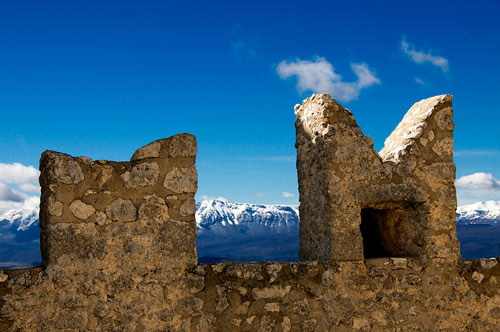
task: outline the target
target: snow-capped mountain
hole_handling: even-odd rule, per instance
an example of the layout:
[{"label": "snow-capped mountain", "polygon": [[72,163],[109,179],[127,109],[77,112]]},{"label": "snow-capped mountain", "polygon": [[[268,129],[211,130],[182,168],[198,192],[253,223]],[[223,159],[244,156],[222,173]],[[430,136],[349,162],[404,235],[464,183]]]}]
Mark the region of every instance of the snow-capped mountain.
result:
[{"label": "snow-capped mountain", "polygon": [[[200,262],[231,261],[298,261],[299,235],[299,219],[298,206],[290,205],[264,205],[232,202],[222,199],[197,202],[196,220],[197,224],[197,249]],[[487,201],[457,207],[457,232],[461,245],[462,256],[467,259],[474,258],[500,256],[500,201]],[[10,210],[0,215],[0,268],[5,267],[5,262],[40,262],[38,215],[39,211],[39,200],[34,200],[30,204],[26,204],[21,208]]]},{"label": "snow-capped mountain", "polygon": [[[30,264],[24,265],[19,263],[35,262],[35,264],[41,262],[40,245],[39,237],[40,235],[40,230],[38,226],[39,204],[39,197],[33,197],[26,200],[22,207],[16,209],[12,209],[0,215],[0,267],[22,267],[31,266]],[[10,262],[6,265],[1,263],[3,262]]]},{"label": "snow-capped mountain", "polygon": [[298,206],[278,205],[263,205],[243,203],[235,203],[222,199],[207,200],[197,204],[196,220],[197,224],[197,251],[200,262],[233,261],[298,261],[298,242],[299,224]]},{"label": "snow-capped mountain", "polygon": [[198,232],[202,233],[205,231],[220,232],[228,228],[237,229],[241,232],[266,229],[266,232],[282,232],[292,228],[298,227],[299,219],[298,206],[290,205],[263,205],[243,203],[234,203],[220,198],[215,200],[206,200],[197,204],[196,217]]},{"label": "snow-capped mountain", "polygon": [[5,228],[16,229],[16,231],[25,231],[38,221],[39,209],[39,200],[36,196],[31,199],[27,200],[25,204],[21,208],[17,209],[12,209],[0,215],[0,228],[4,229]]},{"label": "snow-capped mountain", "polygon": [[460,225],[481,224],[486,225],[500,225],[500,201],[487,201],[485,202],[479,202],[472,204],[460,206],[457,209],[457,224]]}]

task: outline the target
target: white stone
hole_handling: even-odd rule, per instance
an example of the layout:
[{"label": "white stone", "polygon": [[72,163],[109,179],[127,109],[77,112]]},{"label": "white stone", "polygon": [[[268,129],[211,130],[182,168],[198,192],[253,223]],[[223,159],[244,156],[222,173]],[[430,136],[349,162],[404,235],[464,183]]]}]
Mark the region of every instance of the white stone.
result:
[{"label": "white stone", "polygon": [[142,147],[135,151],[135,152],[131,158],[131,161],[139,160],[147,158],[156,158],[160,156],[161,144],[159,141],[154,141]]},{"label": "white stone", "polygon": [[474,271],[472,275],[472,279],[478,283],[481,283],[483,280],[485,276],[483,274],[476,271]]},{"label": "white stone", "polygon": [[196,192],[197,188],[197,172],[194,164],[192,166],[185,168],[173,168],[166,176],[164,180],[163,185],[166,189],[170,190],[176,193],[193,192],[192,193]]},{"label": "white stone", "polygon": [[257,317],[255,316],[250,316],[250,317],[246,319],[247,324],[251,325],[255,319]]},{"label": "white stone", "polygon": [[101,226],[106,224],[106,221],[107,217],[105,213],[101,211],[97,211],[95,214],[94,220],[96,224],[101,225]]},{"label": "white stone", "polygon": [[95,213],[96,209],[92,206],[84,203],[80,200],[74,200],[70,205],[70,210],[73,215],[78,218],[84,220],[88,219],[89,217]]},{"label": "white stone", "polygon": [[278,312],[280,311],[280,307],[279,303],[275,302],[271,302],[273,303],[266,303],[264,308],[265,308],[266,311],[271,312]]},{"label": "white stone", "polygon": [[126,188],[134,188],[138,186],[144,186],[153,185],[157,183],[158,177],[160,172],[159,165],[155,162],[150,163],[142,163],[135,166],[129,171],[126,172],[121,175],[122,182]]},{"label": "white stone", "polygon": [[494,259],[480,259],[480,264],[482,268],[486,269],[490,269],[494,267],[498,264],[497,260],[493,258]]},{"label": "white stone", "polygon": [[63,204],[60,202],[55,200],[55,198],[51,196],[47,201],[47,208],[50,215],[55,216],[61,216],[63,212]]},{"label": "white stone", "polygon": [[289,318],[285,316],[281,324],[283,332],[290,332],[291,330],[291,322],[290,318]]},{"label": "white stone", "polygon": [[260,288],[253,288],[252,290],[252,294],[254,298],[255,299],[259,299],[280,298],[286,296],[289,292],[291,288],[292,287],[288,285],[285,287],[275,286]]},{"label": "white stone", "polygon": [[406,269],[407,267],[407,259],[405,258],[390,258],[390,262],[392,270],[393,269]]}]

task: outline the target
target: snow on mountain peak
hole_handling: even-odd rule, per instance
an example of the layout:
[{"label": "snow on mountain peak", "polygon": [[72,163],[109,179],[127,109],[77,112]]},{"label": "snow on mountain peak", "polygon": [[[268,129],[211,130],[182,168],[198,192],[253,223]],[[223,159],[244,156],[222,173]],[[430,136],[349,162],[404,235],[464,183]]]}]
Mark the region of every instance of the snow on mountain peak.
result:
[{"label": "snow on mountain peak", "polygon": [[285,226],[290,223],[293,224],[298,224],[298,206],[282,205],[268,205],[260,204],[238,203],[230,202],[224,199],[217,199],[213,200],[206,200],[197,204],[196,218],[198,230],[210,229],[216,225],[227,226],[233,226],[252,223],[273,227],[278,227]]},{"label": "snow on mountain peak", "polygon": [[23,204],[19,208],[11,209],[0,215],[0,222],[7,222],[10,227],[17,225],[17,231],[24,231],[28,229],[32,224],[38,220],[39,212],[39,207],[40,201],[39,197],[33,196],[35,197],[30,197],[23,202]]},{"label": "snow on mountain peak", "polygon": [[487,224],[500,225],[500,201],[486,201],[484,202],[479,202],[471,204],[460,206],[457,209],[457,224]]}]

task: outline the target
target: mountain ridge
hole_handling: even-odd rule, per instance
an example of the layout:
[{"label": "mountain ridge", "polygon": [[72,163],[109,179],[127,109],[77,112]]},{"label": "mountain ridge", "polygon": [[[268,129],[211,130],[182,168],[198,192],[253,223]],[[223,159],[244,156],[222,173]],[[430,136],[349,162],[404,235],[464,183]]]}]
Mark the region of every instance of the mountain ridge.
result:
[{"label": "mountain ridge", "polygon": [[[260,260],[298,260],[299,232],[299,206],[279,204],[272,205],[229,202],[224,199],[215,199],[202,201],[197,203],[196,219],[197,229],[197,247],[200,261],[209,260],[230,260],[237,261]],[[12,209],[0,215],[0,262],[11,261],[40,261],[38,216],[39,208],[34,200],[32,203],[17,209]],[[500,226],[500,201],[486,201],[457,207],[457,232],[459,237],[465,238],[464,227],[469,227],[468,234],[472,234],[472,227],[485,226]],[[469,242],[475,242],[486,241],[482,234],[473,238]],[[474,232],[490,232],[475,228]],[[461,243],[462,249],[470,243]]]}]

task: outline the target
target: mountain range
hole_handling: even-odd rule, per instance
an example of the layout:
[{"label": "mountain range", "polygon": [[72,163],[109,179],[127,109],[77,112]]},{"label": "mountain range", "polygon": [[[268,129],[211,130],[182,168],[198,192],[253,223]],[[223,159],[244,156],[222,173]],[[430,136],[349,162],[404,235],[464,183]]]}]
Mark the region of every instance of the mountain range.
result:
[{"label": "mountain range", "polygon": [[492,225],[500,225],[500,201],[488,201],[484,202],[479,202],[472,204],[460,206],[457,209],[457,225],[469,225],[473,224]]},{"label": "mountain range", "polygon": [[[197,203],[196,219],[197,225],[197,249],[200,262],[235,261],[297,261],[299,244],[299,214],[297,205],[267,205],[229,202],[223,199],[207,200]],[[500,201],[487,201],[457,207],[457,234],[461,243],[462,255],[465,259],[500,256]],[[39,246],[38,205],[33,204],[32,206],[11,210],[0,216],[0,267],[19,267],[36,264],[41,261]]]}]

